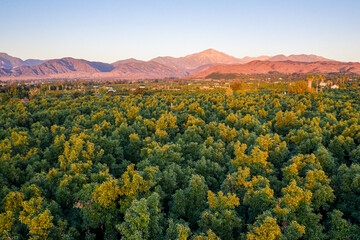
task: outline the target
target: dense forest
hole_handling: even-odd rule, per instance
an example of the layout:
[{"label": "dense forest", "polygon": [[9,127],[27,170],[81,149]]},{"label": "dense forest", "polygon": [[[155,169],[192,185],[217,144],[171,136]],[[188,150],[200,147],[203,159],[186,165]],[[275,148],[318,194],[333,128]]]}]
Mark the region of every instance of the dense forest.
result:
[{"label": "dense forest", "polygon": [[0,103],[0,239],[143,239],[238,239],[261,240],[284,239],[360,239],[360,97],[358,88],[314,93],[294,94],[265,90],[246,92],[205,91],[169,92],[123,96],[107,94],[64,94],[60,96],[39,94],[28,102],[12,99]]}]

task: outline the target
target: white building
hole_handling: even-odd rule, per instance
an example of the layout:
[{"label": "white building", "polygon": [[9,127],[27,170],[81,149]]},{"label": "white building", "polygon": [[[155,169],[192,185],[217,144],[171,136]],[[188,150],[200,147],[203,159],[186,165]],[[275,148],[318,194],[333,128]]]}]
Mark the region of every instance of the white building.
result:
[{"label": "white building", "polygon": [[322,81],[319,85],[322,87],[326,87],[327,85],[328,84]]}]

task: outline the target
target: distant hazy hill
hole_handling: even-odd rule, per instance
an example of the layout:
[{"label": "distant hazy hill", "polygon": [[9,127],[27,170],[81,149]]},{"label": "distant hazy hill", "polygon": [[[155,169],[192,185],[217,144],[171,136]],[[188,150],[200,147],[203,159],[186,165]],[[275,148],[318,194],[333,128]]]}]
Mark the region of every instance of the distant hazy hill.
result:
[{"label": "distant hazy hill", "polygon": [[264,56],[252,57],[247,56],[243,58],[241,58],[241,62],[243,63],[247,63],[249,62],[258,60],[263,61],[267,60],[272,57],[268,56]]},{"label": "distant hazy hill", "polygon": [[39,65],[47,60],[32,59],[28,59],[23,62],[25,62],[27,66],[34,66]]},{"label": "distant hazy hill", "polygon": [[180,69],[169,66],[164,65],[154,61],[144,62],[139,61],[137,62],[131,62],[119,65],[112,71],[116,77],[133,79],[140,78],[138,79],[149,78],[163,78],[178,77],[186,75]]},{"label": "distant hazy hill", "polygon": [[115,62],[110,65],[113,65],[115,67],[125,64],[132,63],[144,63],[145,61],[134,59],[136,58],[128,58],[130,59],[120,60]]},{"label": "distant hazy hill", "polygon": [[270,57],[267,59],[258,59],[256,60],[274,61],[290,61],[305,62],[309,62],[328,61],[333,61],[331,60],[320,56],[314,55],[308,55],[303,54],[299,55],[291,55],[287,56],[283,55],[278,55],[271,57]]}]

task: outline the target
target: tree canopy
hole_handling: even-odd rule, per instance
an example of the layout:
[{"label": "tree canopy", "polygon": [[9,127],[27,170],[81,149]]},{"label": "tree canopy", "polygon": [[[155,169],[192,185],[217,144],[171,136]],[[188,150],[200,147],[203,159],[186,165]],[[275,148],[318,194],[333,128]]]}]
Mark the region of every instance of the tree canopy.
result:
[{"label": "tree canopy", "polygon": [[140,91],[130,95],[80,93],[75,96],[64,91],[62,95],[39,93],[26,102],[5,96],[0,103],[0,239],[250,239],[357,239],[360,234],[360,101],[358,88],[307,94],[307,82],[296,82],[291,85],[287,96],[281,91],[260,90],[251,92],[200,91],[174,92],[168,91],[145,95]]}]

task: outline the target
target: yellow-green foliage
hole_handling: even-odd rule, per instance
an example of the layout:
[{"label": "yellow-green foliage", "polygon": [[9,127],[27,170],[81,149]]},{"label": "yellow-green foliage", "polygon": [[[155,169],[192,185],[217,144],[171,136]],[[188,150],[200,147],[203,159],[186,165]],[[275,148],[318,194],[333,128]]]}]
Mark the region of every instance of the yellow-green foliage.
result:
[{"label": "yellow-green foliage", "polygon": [[207,196],[209,207],[214,210],[225,208],[233,209],[240,204],[238,199],[235,194],[232,194],[228,193],[225,197],[222,191],[218,192],[218,196],[215,195],[212,191],[208,191],[208,196]]},{"label": "yellow-green foliage", "polygon": [[281,230],[277,223],[276,218],[266,216],[266,218],[262,220],[261,221],[257,220],[250,229],[250,232],[245,237],[249,240],[272,240],[281,239],[282,233],[281,235]]},{"label": "yellow-green foliage", "polygon": [[[106,94],[105,84],[97,83],[98,88],[86,81],[67,81],[57,80],[50,84],[0,87],[0,91],[9,95],[13,99],[0,103],[0,239],[230,239],[317,239],[357,239],[360,234],[360,106],[359,89],[355,88],[306,93],[307,89],[302,82],[292,83],[289,87],[289,94],[284,94],[288,83],[242,83],[243,91],[231,91],[227,80],[197,82],[187,85],[190,80],[169,79],[162,81],[143,80],[147,89],[146,94],[130,94],[130,89],[139,87],[140,83],[105,83],[116,89],[116,93]],[[28,90],[31,101],[23,103],[12,94],[25,94]],[[200,90],[204,86],[212,86],[214,90]],[[181,88],[181,91],[167,91],[166,88]],[[336,73],[328,76],[336,78]]]}]

